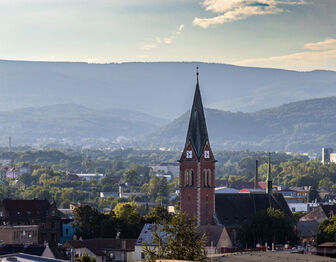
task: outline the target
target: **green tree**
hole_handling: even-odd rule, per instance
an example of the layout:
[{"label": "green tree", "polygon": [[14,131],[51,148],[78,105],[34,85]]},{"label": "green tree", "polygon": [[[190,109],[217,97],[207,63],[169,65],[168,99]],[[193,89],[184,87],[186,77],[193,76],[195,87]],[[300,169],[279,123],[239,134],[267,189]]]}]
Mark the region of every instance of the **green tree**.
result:
[{"label": "green tree", "polygon": [[140,181],[140,177],[139,172],[138,174],[135,170],[129,169],[123,174],[124,182],[126,183],[130,186],[135,186],[139,185]]},{"label": "green tree", "polygon": [[309,202],[311,202],[316,201],[314,200],[320,201],[320,197],[318,192],[315,187],[311,187],[308,193],[308,198]]},{"label": "green tree", "polygon": [[140,215],[138,211],[139,205],[135,202],[127,202],[125,203],[118,203],[115,207],[113,211],[114,211],[116,217],[123,220],[128,224],[132,224],[139,223],[140,219]]},{"label": "green tree", "polygon": [[103,214],[100,214],[96,208],[93,208],[87,205],[82,205],[74,209],[74,225],[76,228],[76,233],[78,237],[82,237],[85,239],[93,238],[95,237],[99,237],[101,232],[100,228],[100,224],[104,216]]},{"label": "green tree", "polygon": [[247,245],[254,248],[257,243],[261,244],[266,243],[280,243],[282,244],[286,242],[296,243],[298,239],[294,231],[294,222],[287,218],[283,212],[270,207],[266,210],[259,211],[253,218],[252,221],[244,226],[239,238],[243,246]]},{"label": "green tree", "polygon": [[179,213],[173,217],[170,222],[167,222],[162,225],[157,225],[157,230],[153,233],[154,237],[153,244],[155,244],[159,247],[156,249],[151,248],[146,242],[144,245],[144,249],[145,259],[148,261],[154,261],[158,259],[180,260],[199,261],[206,261],[206,235],[200,236],[197,231],[197,227],[194,220],[189,218],[186,213]]},{"label": "green tree", "polygon": [[170,221],[171,217],[172,216],[168,213],[167,209],[159,205],[154,208],[151,208],[147,214],[144,218],[147,224],[148,223],[154,223],[159,224],[164,222],[165,221]]},{"label": "green tree", "polygon": [[317,243],[320,244],[327,242],[335,242],[336,240],[336,215],[332,216],[332,217],[321,222],[319,226],[319,229],[317,237]]},{"label": "green tree", "polygon": [[86,253],[85,253],[80,257],[78,257],[74,260],[77,262],[96,262],[96,261],[95,257],[91,257]]}]

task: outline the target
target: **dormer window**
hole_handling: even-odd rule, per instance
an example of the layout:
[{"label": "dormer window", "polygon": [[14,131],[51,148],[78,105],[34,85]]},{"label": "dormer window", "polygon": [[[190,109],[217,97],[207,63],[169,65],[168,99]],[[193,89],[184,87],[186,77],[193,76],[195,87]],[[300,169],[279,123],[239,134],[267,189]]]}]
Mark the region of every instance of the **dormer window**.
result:
[{"label": "dormer window", "polygon": [[210,155],[209,150],[205,150],[204,153],[204,157],[205,159],[209,159],[210,157]]},{"label": "dormer window", "polygon": [[186,157],[187,159],[191,159],[192,157],[192,151],[191,150],[187,150],[186,153]]}]

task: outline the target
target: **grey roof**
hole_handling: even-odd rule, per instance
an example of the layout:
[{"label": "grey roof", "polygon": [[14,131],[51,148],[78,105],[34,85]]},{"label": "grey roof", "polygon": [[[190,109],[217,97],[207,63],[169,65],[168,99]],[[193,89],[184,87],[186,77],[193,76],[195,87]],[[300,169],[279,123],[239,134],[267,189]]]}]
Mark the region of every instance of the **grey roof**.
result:
[{"label": "grey roof", "polygon": [[[31,261],[42,262],[54,262],[67,261],[65,260],[55,259],[38,256],[34,255],[19,253],[10,253],[12,254],[2,255],[1,254],[0,259],[3,261],[12,261],[16,258],[17,260],[15,261],[27,262]],[[8,258],[9,260],[5,259]]]},{"label": "grey roof", "polygon": [[190,142],[199,160],[206,142],[209,142],[207,129],[204,112],[202,102],[199,85],[198,76],[197,77],[197,81],[196,86],[193,103],[191,111],[188,130],[186,140],[185,147]]},{"label": "grey roof", "polygon": [[282,194],[274,193],[272,195],[266,194],[255,194],[252,193],[248,194],[215,194],[215,211],[217,220],[219,225],[230,226],[238,226],[249,223],[254,215],[261,210],[265,210],[270,207],[283,211],[288,218],[294,223],[294,219],[292,214]]},{"label": "grey roof", "polygon": [[154,237],[153,232],[157,232],[162,239],[165,240],[165,237],[163,237],[167,234],[164,232],[159,230],[159,226],[161,225],[151,224],[145,224],[143,227],[141,232],[137,240],[136,245],[142,245],[146,243],[148,245],[156,245],[156,243],[153,243]]},{"label": "grey roof", "polygon": [[239,190],[233,188],[225,187],[217,187],[219,188],[215,188],[215,194],[226,194],[239,193]]},{"label": "grey roof", "polygon": [[299,233],[300,231],[300,236],[304,238],[308,238],[311,237],[316,236],[318,232],[319,222],[318,222],[314,220],[312,221],[299,221],[297,225],[298,227]]}]

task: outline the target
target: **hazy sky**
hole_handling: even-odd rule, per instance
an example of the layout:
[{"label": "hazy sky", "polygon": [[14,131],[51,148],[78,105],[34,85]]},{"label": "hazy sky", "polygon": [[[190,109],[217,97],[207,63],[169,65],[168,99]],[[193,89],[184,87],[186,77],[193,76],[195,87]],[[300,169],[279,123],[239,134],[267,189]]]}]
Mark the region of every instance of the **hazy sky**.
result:
[{"label": "hazy sky", "polygon": [[284,68],[300,70],[323,69],[336,70],[336,0],[0,0],[0,59],[60,61],[114,62],[135,61],[197,61],[227,63],[240,65]]}]

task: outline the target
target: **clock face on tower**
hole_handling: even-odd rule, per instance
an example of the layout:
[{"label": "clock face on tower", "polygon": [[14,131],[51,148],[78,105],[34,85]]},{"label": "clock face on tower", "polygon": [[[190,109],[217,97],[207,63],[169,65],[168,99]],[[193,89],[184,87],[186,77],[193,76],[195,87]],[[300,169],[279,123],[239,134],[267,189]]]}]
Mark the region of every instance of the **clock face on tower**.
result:
[{"label": "clock face on tower", "polygon": [[192,157],[192,151],[191,150],[187,150],[186,153],[186,158],[187,158],[191,159]]},{"label": "clock face on tower", "polygon": [[209,159],[210,157],[209,151],[207,150],[205,150],[204,153],[204,158]]}]

